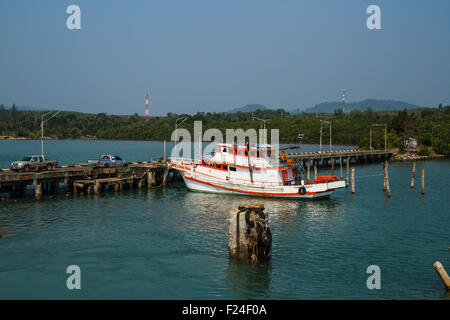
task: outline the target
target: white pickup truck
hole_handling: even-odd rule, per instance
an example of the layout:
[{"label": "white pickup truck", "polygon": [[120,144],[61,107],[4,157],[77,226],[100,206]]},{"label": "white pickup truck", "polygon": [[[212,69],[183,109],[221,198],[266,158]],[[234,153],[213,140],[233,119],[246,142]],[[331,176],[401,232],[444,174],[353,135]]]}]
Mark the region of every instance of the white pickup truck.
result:
[{"label": "white pickup truck", "polygon": [[88,160],[87,162],[89,166],[96,168],[101,167],[99,168],[118,167],[127,167],[129,163],[118,156],[108,155],[102,155],[100,159],[96,160]]}]

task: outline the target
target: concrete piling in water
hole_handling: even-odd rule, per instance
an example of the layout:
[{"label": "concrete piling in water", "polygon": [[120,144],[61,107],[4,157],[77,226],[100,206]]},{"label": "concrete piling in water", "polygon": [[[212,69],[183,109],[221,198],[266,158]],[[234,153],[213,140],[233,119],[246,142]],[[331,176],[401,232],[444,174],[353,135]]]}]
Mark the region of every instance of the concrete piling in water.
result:
[{"label": "concrete piling in water", "polygon": [[421,168],[421,194],[424,195],[425,193],[425,178],[424,180],[425,173],[424,168]]},{"label": "concrete piling in water", "polygon": [[318,175],[317,170],[317,165],[316,163],[314,167],[315,178],[316,180]]},{"label": "concrete piling in water", "polygon": [[228,219],[228,246],[230,256],[237,259],[250,261],[254,264],[261,262],[270,258],[272,239],[270,228],[268,226],[268,214],[265,210],[263,204],[241,204],[238,208],[230,211]]},{"label": "concrete piling in water", "polygon": [[355,169],[353,166],[351,169],[351,188],[352,194],[355,194]]},{"label": "concrete piling in water", "polygon": [[439,261],[438,261],[433,264],[433,265],[438,275],[441,279],[446,288],[446,289],[450,290],[450,278],[442,265]]},{"label": "concrete piling in water", "polygon": [[416,161],[413,162],[412,172],[411,187],[412,190],[414,187],[415,174],[416,170]]}]

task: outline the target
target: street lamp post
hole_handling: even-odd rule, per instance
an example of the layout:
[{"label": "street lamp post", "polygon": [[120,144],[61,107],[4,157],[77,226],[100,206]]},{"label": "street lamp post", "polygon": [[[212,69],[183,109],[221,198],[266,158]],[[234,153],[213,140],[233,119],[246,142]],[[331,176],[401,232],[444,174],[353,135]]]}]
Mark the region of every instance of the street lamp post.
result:
[{"label": "street lamp post", "polygon": [[[182,124],[182,123],[188,119],[187,115],[186,117],[181,117],[183,118],[176,119],[175,124],[175,133],[174,150],[178,150],[176,148],[178,140],[177,131],[177,127]],[[181,121],[181,122],[178,121],[182,120]],[[178,152],[177,153],[178,155]]]},{"label": "street lamp post", "polygon": [[252,112],[252,120],[257,120],[262,121],[263,125],[263,140],[262,144],[265,145],[266,143],[266,120],[259,118],[254,116]]},{"label": "street lamp post", "polygon": [[[188,119],[188,117],[186,117],[182,118],[176,119],[175,124],[175,143],[177,143],[178,142],[177,137],[177,129],[178,125],[181,125],[184,121]],[[179,120],[183,120],[179,123],[178,122]]]},{"label": "street lamp post", "polygon": [[[53,112],[51,111],[41,116],[41,155],[43,158],[44,154],[44,144],[43,140],[44,136],[44,117]],[[48,119],[45,121],[48,121],[54,117],[62,111],[58,111],[54,114]]]}]

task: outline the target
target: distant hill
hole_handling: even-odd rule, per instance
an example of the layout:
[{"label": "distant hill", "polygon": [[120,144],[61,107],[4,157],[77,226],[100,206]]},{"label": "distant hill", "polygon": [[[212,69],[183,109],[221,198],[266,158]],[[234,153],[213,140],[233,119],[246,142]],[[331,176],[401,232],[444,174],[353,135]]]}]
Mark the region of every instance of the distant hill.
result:
[{"label": "distant hill", "polygon": [[[16,106],[17,110],[22,111],[44,111],[49,110],[51,109],[38,107],[20,106]],[[12,106],[5,106],[3,107],[7,110],[11,109]]]},{"label": "distant hill", "polygon": [[[371,107],[375,111],[387,111],[409,109],[425,108],[422,106],[420,106],[401,101],[391,100],[367,99],[358,102],[346,103],[345,108],[345,112],[355,109],[362,111],[364,111]],[[337,109],[342,109],[342,103],[338,101],[334,102],[325,102],[318,104],[311,108],[304,110],[304,112],[311,113],[317,112],[322,113],[333,113]],[[301,112],[300,110],[296,110],[295,109],[296,113]]]},{"label": "distant hill", "polygon": [[268,108],[264,106],[259,104],[248,104],[244,106],[239,108],[235,108],[228,111],[229,113],[242,112],[250,112],[258,110],[258,109],[263,110],[267,109]]}]

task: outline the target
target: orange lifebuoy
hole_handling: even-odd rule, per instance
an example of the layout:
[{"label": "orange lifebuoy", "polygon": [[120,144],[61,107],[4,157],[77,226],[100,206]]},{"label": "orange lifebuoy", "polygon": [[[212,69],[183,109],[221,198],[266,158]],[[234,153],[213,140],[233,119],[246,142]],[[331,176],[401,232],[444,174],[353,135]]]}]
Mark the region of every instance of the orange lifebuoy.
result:
[{"label": "orange lifebuoy", "polygon": [[281,158],[284,162],[286,156],[286,152],[285,154],[284,150],[281,154]]}]

